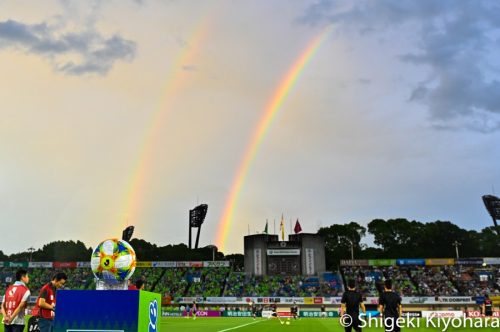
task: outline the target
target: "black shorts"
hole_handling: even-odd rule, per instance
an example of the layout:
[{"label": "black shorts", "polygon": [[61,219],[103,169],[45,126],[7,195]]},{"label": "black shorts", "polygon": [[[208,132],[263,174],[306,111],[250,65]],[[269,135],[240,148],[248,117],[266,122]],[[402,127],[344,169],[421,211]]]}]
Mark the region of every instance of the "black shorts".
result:
[{"label": "black shorts", "polygon": [[347,313],[352,319],[351,323],[348,325],[344,327],[345,331],[346,332],[350,332],[353,330],[357,332],[358,332],[362,331],[361,326],[361,322],[358,316],[354,314],[355,315],[349,315],[351,314]]},{"label": "black shorts", "polygon": [[493,316],[493,311],[485,311],[485,316],[489,316],[489,317]]},{"label": "black shorts", "polygon": [[398,317],[384,317],[383,322],[384,320],[385,331],[388,332],[400,332],[401,330],[400,326],[398,324]]}]

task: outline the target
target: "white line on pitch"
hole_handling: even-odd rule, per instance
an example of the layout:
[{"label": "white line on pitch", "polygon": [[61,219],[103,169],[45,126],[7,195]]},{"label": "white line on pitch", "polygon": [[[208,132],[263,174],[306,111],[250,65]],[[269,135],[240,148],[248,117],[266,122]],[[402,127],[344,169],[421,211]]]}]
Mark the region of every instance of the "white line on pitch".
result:
[{"label": "white line on pitch", "polygon": [[260,321],[257,321],[241,325],[235,327],[222,330],[216,332],[224,332],[236,329],[250,325],[262,322],[262,320],[258,320]]}]

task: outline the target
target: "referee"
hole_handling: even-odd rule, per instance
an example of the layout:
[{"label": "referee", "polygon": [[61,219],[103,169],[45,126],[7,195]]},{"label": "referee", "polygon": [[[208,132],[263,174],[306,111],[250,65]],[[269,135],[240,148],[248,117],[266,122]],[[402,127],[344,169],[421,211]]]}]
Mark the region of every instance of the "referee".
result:
[{"label": "referee", "polygon": [[360,326],[361,324],[359,317],[360,313],[359,310],[360,306],[362,310],[366,315],[366,309],[361,294],[355,290],[355,281],[351,279],[348,282],[348,290],[344,292],[341,301],[342,320],[341,321],[344,327],[346,332],[351,332],[353,328],[357,332],[363,331]]},{"label": "referee", "polygon": [[384,291],[380,294],[379,301],[379,311],[383,318],[383,322],[385,327],[385,332],[400,332],[401,330],[398,324],[398,318],[402,316],[402,307],[401,303],[402,299],[396,292],[392,291],[392,281],[389,279],[385,280]]}]

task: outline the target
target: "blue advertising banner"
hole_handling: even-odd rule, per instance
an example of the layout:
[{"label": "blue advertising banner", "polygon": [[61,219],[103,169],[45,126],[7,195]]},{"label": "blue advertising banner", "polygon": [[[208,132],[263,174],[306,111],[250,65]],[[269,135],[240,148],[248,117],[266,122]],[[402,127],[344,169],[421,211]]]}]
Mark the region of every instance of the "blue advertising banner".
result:
[{"label": "blue advertising banner", "polygon": [[161,312],[161,300],[159,294],[141,291],[123,290],[63,290],[56,292],[57,304],[55,313],[54,328],[53,332],[104,331],[112,332],[115,331],[126,332],[159,331],[158,319]]},{"label": "blue advertising banner", "polygon": [[411,265],[424,266],[425,264],[425,259],[397,259],[396,262],[398,266],[407,265]]}]

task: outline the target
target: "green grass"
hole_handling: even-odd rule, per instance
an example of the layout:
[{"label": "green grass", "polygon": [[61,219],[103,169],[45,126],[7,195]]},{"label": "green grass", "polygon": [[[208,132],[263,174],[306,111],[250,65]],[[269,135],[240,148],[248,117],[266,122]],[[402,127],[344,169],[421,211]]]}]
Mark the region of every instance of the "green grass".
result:
[{"label": "green grass", "polygon": [[[340,331],[345,330],[340,326],[339,319],[304,318],[299,320],[291,320],[289,325],[281,325],[279,321],[275,319],[258,319],[254,320],[251,318],[197,318],[196,320],[181,318],[165,318],[162,320],[161,331],[183,331],[206,332],[217,332],[231,329],[227,331],[246,332],[252,331],[267,332],[281,331],[292,332]],[[444,327],[438,328],[426,328],[425,324],[425,320],[420,320],[420,328],[404,328],[403,331],[421,332],[428,331],[443,331]],[[456,331],[466,331],[499,332],[499,328],[483,328],[477,329],[468,327],[466,328],[454,328],[450,327],[447,331],[451,332]],[[363,331],[383,332],[384,328],[364,328]]]},{"label": "green grass", "polygon": [[[344,331],[344,329],[340,326],[339,319],[303,318],[299,320],[290,320],[290,324],[281,324],[277,319],[265,319],[259,318],[255,320],[251,318],[197,318],[196,320],[183,318],[163,318],[161,322],[161,331],[165,332],[178,331],[201,332],[220,332],[224,331],[249,332],[249,331],[270,332],[280,331],[289,332]],[[450,327],[447,331],[451,332],[458,331],[469,331],[496,332],[500,331],[498,328],[454,328]],[[443,331],[444,327],[438,328],[425,328],[425,320],[421,320],[420,328],[405,328],[401,331],[423,332],[426,331]],[[383,328],[365,328],[363,331],[383,332]],[[4,331],[2,323],[0,325],[0,332]],[[286,322],[288,320],[282,319]]]}]

